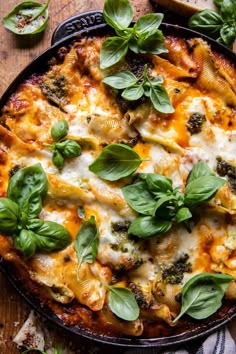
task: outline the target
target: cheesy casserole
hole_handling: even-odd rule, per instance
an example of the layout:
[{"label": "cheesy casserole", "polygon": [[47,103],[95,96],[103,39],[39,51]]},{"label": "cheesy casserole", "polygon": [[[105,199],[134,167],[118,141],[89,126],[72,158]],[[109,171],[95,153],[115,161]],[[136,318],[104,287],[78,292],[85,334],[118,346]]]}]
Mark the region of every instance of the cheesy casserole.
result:
[{"label": "cheesy casserole", "polygon": [[[192,320],[186,315],[177,322],[173,322],[181,309],[181,292],[185,283],[196,275],[206,273],[231,275],[236,280],[236,233],[235,229],[236,199],[236,70],[233,64],[222,55],[213,51],[205,41],[198,38],[184,39],[174,35],[166,35],[165,40],[168,52],[159,56],[152,54],[128,54],[124,60],[108,69],[100,69],[99,56],[104,37],[82,38],[67,48],[61,48],[45,73],[32,75],[21,84],[2,109],[0,120],[0,196],[6,199],[10,179],[25,167],[41,166],[47,178],[48,188],[38,217],[42,222],[50,221],[64,226],[70,235],[70,242],[62,249],[45,252],[43,246],[37,250],[29,257],[24,257],[13,236],[6,232],[0,233],[0,254],[5,260],[13,263],[19,276],[29,289],[54,311],[66,324],[79,326],[92,332],[112,336],[140,336],[146,338],[163,336],[184,331]],[[155,174],[167,177],[180,192],[184,192],[189,174],[199,162],[204,162],[214,174],[225,181],[213,198],[193,210],[189,223],[174,223],[168,230],[153,237],[139,238],[127,231],[138,214],[126,200],[122,188],[131,185],[138,175]],[[146,65],[149,77],[163,76],[163,85],[167,91],[174,109],[173,113],[161,113],[154,109],[150,99],[143,97],[136,101],[126,101],[120,93],[103,82],[104,77],[127,69],[137,77],[141,76]],[[143,160],[133,175],[113,181],[106,180],[91,171],[90,167],[106,147],[114,144],[126,146],[133,150]],[[132,292],[140,310],[139,317],[131,322],[120,318],[110,310],[108,299],[108,289],[106,284],[127,288]],[[83,222],[94,219],[99,233],[98,251],[94,262],[82,262],[79,267],[74,240]],[[51,128],[61,121],[66,121],[68,128],[66,139],[77,142],[81,148],[81,154],[65,159],[59,169],[52,161],[53,151],[48,147],[54,143]],[[229,300],[236,300],[236,282],[231,281],[224,295]]]}]

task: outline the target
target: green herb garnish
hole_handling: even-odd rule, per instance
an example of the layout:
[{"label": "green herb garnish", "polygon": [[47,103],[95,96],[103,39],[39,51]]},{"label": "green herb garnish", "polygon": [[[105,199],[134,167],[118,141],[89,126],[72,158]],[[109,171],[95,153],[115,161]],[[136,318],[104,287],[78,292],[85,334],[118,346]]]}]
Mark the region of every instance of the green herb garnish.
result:
[{"label": "green herb garnish", "polygon": [[103,14],[104,19],[108,25],[110,25],[116,32],[117,36],[110,37],[104,41],[100,54],[100,65],[102,69],[110,67],[124,58],[129,49],[136,53],[141,53],[160,54],[168,51],[165,45],[163,33],[158,28],[160,25],[163,18],[163,14],[150,14],[141,16],[132,28],[129,27],[133,18],[133,9],[128,0],[106,0],[104,5]]},{"label": "green herb garnish", "polygon": [[4,17],[2,22],[5,27],[12,32],[19,35],[36,34],[42,32],[46,28],[48,20],[48,8],[50,0],[48,0],[45,5],[37,2],[31,1],[24,1],[16,6]]},{"label": "green herb garnish", "polygon": [[170,101],[170,99],[166,90],[161,84],[163,83],[163,78],[161,74],[155,77],[149,77],[147,69],[147,64],[144,67],[143,75],[139,78],[135,76],[132,72],[128,71],[122,71],[108,76],[103,79],[103,82],[110,86],[114,88],[123,90],[121,96],[125,99],[129,101],[137,100],[144,96],[149,97],[153,105],[156,110],[162,113],[173,113],[174,109]]},{"label": "green herb garnish", "polygon": [[38,216],[42,208],[42,200],[46,195],[48,187],[48,183],[46,175],[40,164],[36,164],[20,170],[10,179],[7,192],[7,198],[0,198],[0,231],[12,236],[15,246],[22,252],[25,258],[31,257],[37,250],[45,252],[59,250],[65,248],[70,242],[70,233],[61,225],[51,221],[44,221],[39,219]]},{"label": "green herb garnish", "polygon": [[181,299],[182,305],[180,313],[174,320],[173,322],[177,322],[185,313],[195,319],[199,320],[204,319],[210,316],[216,312],[221,306],[224,293],[230,282],[233,278],[232,276],[224,274],[219,274],[203,273],[195,276],[186,282],[182,290],[181,295]]},{"label": "green herb garnish", "polygon": [[215,38],[218,42],[222,43],[231,49],[236,38],[236,4],[235,0],[214,0],[214,3],[219,10],[219,13],[213,10],[205,10],[198,12],[191,17],[188,24],[190,28],[211,36],[211,37]]}]

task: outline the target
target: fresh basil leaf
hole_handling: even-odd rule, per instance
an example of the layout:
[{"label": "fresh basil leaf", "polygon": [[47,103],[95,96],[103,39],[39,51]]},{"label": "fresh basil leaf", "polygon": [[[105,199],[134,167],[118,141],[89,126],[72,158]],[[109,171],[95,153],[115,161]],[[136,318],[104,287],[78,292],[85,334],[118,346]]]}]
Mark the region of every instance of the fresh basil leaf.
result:
[{"label": "fresh basil leaf", "polygon": [[139,35],[144,34],[151,34],[156,33],[156,32],[162,21],[164,15],[160,13],[152,13],[154,14],[149,14],[141,16],[137,21],[134,26],[134,32],[137,32]]},{"label": "fresh basil leaf", "polygon": [[177,211],[176,216],[176,221],[179,223],[189,219],[193,216],[192,215],[190,211],[187,207],[182,207],[184,208],[181,208]]},{"label": "fresh basil leaf", "polygon": [[40,3],[32,1],[24,1],[17,5],[4,17],[2,22],[5,28],[16,34],[20,35],[35,34],[43,31],[46,27],[48,20],[48,9],[49,1],[45,4]]},{"label": "fresh basil leaf", "polygon": [[132,35],[129,39],[128,44],[129,49],[135,53],[137,54],[139,53],[139,49],[138,45],[137,38],[133,36]]},{"label": "fresh basil leaf", "polygon": [[125,57],[127,53],[128,49],[128,41],[129,40],[118,37],[111,37],[106,39],[103,43],[100,53],[100,65],[101,69],[104,69],[109,67],[115,64]]},{"label": "fresh basil leaf", "polygon": [[221,27],[222,27],[224,22],[221,16],[216,11],[207,9],[196,13],[189,19],[188,26],[193,29],[206,34],[213,35],[218,35],[220,32]]},{"label": "fresh basil leaf", "polygon": [[131,28],[127,28],[121,29],[115,28],[115,33],[120,37],[125,38],[123,39],[128,39],[132,37],[133,29]]},{"label": "fresh basil leaf", "polygon": [[224,25],[221,29],[220,34],[223,41],[223,42],[227,47],[232,48],[234,41],[236,38],[236,28],[235,24],[233,27],[232,25],[224,24]]},{"label": "fresh basil leaf", "polygon": [[137,100],[141,98],[143,96],[144,92],[144,91],[141,85],[134,85],[132,86],[127,88],[123,91],[121,96],[125,99],[129,101]]},{"label": "fresh basil leaf", "polygon": [[[26,350],[22,352],[21,353],[21,354],[25,354],[30,353],[33,351],[43,354],[48,354],[46,352],[36,348],[31,348]],[[55,351],[54,354],[56,354]]]},{"label": "fresh basil leaf", "polygon": [[54,251],[63,249],[69,245],[70,243],[70,235],[68,231],[61,225],[57,223],[50,221],[44,221],[42,225],[38,229],[34,231],[37,248],[41,251],[46,252],[50,251]]},{"label": "fresh basil leaf", "polygon": [[154,107],[158,112],[165,113],[173,113],[174,111],[174,109],[170,101],[170,99],[166,90],[163,86],[153,86],[155,87],[151,87],[150,94],[150,98],[152,102]]},{"label": "fresh basil leaf", "polygon": [[151,34],[147,33],[148,34],[143,34],[138,38],[137,42],[139,50],[140,53],[144,54],[148,53],[150,54],[154,54],[158,55],[162,53],[167,53],[168,51],[166,47],[164,38],[163,34],[160,30],[156,30],[156,32]]},{"label": "fresh basil leaf", "polygon": [[145,182],[141,181],[134,184],[129,185],[122,188],[122,192],[127,202],[131,207],[133,209],[136,211],[141,214],[148,215],[152,215],[153,209],[155,208],[156,202],[153,195],[148,191],[147,185]]},{"label": "fresh basil leaf", "polygon": [[43,220],[39,219],[29,219],[27,222],[26,228],[30,230],[34,230],[33,231],[38,229],[39,228],[43,225]]},{"label": "fresh basil leaf", "polygon": [[112,286],[108,286],[110,291],[109,292],[108,300],[109,306],[111,310],[115,315],[124,320],[130,321],[134,321],[135,320],[139,317],[139,313],[140,313],[139,307],[133,294],[129,289],[125,288]]},{"label": "fresh basil leaf", "polygon": [[189,174],[187,178],[186,185],[187,185],[191,182],[199,178],[199,177],[210,176],[215,176],[215,174],[213,172],[206,163],[206,162],[202,160],[203,161],[198,162],[193,168]]},{"label": "fresh basil leaf", "polygon": [[[171,209],[173,209],[173,215],[175,215],[175,209],[176,209],[173,203],[176,199],[174,195],[166,195],[162,197],[158,199],[158,200],[153,211],[152,216],[158,215],[162,216],[162,213],[168,220],[172,214]],[[160,208],[164,209],[164,214],[162,209],[162,211],[160,215],[159,213],[159,210]]]},{"label": "fresh basil leaf", "polygon": [[114,88],[119,89],[124,89],[131,86],[135,85],[138,80],[134,74],[132,72],[128,71],[123,71],[107,76],[101,81],[108,85]]},{"label": "fresh basil leaf", "polygon": [[55,124],[51,129],[51,135],[53,139],[53,140],[57,142],[63,138],[67,135],[69,130],[69,126],[66,120],[61,120]]},{"label": "fresh basil leaf", "polygon": [[53,152],[52,161],[55,166],[60,170],[63,168],[64,164],[64,158],[62,154],[59,150],[55,149]]},{"label": "fresh basil leaf", "polygon": [[34,255],[37,246],[36,243],[35,235],[33,231],[24,229],[20,232],[19,236],[13,238],[14,243],[17,249],[19,249],[23,254],[25,258],[29,258]]},{"label": "fresh basil leaf", "polygon": [[171,192],[173,191],[172,182],[172,180],[164,176],[156,174],[151,173],[147,173],[149,174],[146,174],[146,181],[149,191],[156,196],[162,196],[164,192],[164,194],[165,194],[170,191]]},{"label": "fresh basil leaf", "polygon": [[111,144],[106,147],[103,150],[96,160],[89,166],[89,170],[99,176],[100,178],[111,181],[115,181],[121,178],[126,177],[130,175],[137,170],[142,161],[139,155],[130,147],[126,145],[122,144]]},{"label": "fresh basil leaf", "polygon": [[0,231],[7,234],[12,233],[17,229],[19,214],[19,208],[17,204],[13,201],[8,198],[0,198]]},{"label": "fresh basil leaf", "polygon": [[172,222],[167,220],[159,220],[155,217],[149,216],[139,216],[132,222],[128,230],[128,233],[136,236],[140,238],[147,238],[159,235],[160,234],[167,232],[172,226]]},{"label": "fresh basil leaf", "polygon": [[204,176],[197,179],[196,179],[189,183],[188,184],[185,190],[184,196],[184,202],[187,207],[192,208],[193,208],[202,203],[208,201],[215,196],[219,188],[223,186],[226,182],[227,181],[223,179],[218,177],[212,176]]},{"label": "fresh basil leaf", "polygon": [[116,28],[121,29],[125,28],[129,26],[133,18],[133,9],[131,5],[128,0],[106,0],[104,5],[103,12],[103,17],[107,24],[116,29]]},{"label": "fresh basil leaf", "polygon": [[7,197],[16,202],[19,206],[21,210],[27,209],[28,213],[29,200],[31,202],[36,196],[40,196],[42,199],[46,195],[48,188],[48,183],[46,175],[40,163],[23,168],[16,172],[11,178],[9,182],[7,193]]},{"label": "fresh basil leaf", "polygon": [[55,144],[55,148],[60,151],[61,155],[66,158],[70,158],[77,157],[81,154],[81,147],[77,142],[73,140],[68,139],[66,140]]},{"label": "fresh basil leaf", "polygon": [[235,28],[236,24],[235,22],[236,20],[236,5],[235,0],[223,0],[220,10],[221,16],[223,20],[224,21],[228,24]]},{"label": "fresh basil leaf", "polygon": [[229,275],[221,274],[202,273],[191,278],[184,286],[182,292],[182,305],[180,313],[173,322],[176,322],[182,315],[186,313],[190,316],[194,318],[199,320],[204,319],[210,316],[214,313],[221,307],[222,303],[222,299],[225,291],[233,277]]},{"label": "fresh basil leaf", "polygon": [[89,220],[83,222],[76,236],[74,243],[74,245],[79,263],[79,267],[83,262],[93,263],[95,260],[98,252],[99,236],[99,232],[96,223],[95,217],[91,216]]},{"label": "fresh basil leaf", "polygon": [[79,218],[84,219],[85,219],[86,215],[85,208],[84,210],[83,206],[79,206],[78,209],[78,214]]}]

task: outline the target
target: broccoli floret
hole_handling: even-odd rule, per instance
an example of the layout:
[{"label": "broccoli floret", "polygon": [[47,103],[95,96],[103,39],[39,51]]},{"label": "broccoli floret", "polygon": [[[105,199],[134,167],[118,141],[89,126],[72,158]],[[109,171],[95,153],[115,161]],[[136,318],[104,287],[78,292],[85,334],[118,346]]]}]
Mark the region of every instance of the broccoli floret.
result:
[{"label": "broccoli floret", "polygon": [[187,123],[186,122],[186,126],[191,135],[196,134],[201,132],[203,123],[206,121],[206,118],[204,114],[198,112],[194,112],[190,117]]},{"label": "broccoli floret", "polygon": [[188,254],[184,254],[184,255],[180,257],[177,261],[168,267],[163,268],[162,273],[162,277],[165,282],[171,284],[177,284],[182,282],[184,275],[185,272],[191,272],[192,270],[192,266],[190,262],[188,262],[189,256]]}]

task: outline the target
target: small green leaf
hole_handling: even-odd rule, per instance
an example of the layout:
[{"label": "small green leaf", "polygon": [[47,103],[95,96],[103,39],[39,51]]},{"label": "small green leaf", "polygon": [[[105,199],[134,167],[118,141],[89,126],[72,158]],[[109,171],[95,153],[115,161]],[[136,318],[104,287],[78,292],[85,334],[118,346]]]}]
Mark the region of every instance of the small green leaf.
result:
[{"label": "small green leaf", "polygon": [[19,214],[19,208],[17,204],[13,201],[8,198],[0,198],[0,231],[4,233],[11,234],[17,229]]},{"label": "small green leaf", "polygon": [[68,139],[66,140],[55,144],[55,149],[59,151],[63,157],[67,158],[71,158],[78,157],[81,153],[81,147],[77,142],[73,140]]},{"label": "small green leaf", "polygon": [[86,215],[86,214],[85,210],[83,206],[79,206],[78,209],[78,214],[79,218],[84,219],[85,219]]},{"label": "small green leaf", "polygon": [[216,11],[212,10],[206,9],[195,14],[190,18],[188,24],[190,28],[203,33],[216,36],[220,33],[220,30],[223,25],[224,22],[221,16]]},{"label": "small green leaf", "polygon": [[221,16],[223,20],[224,21],[235,29],[236,25],[235,20],[236,22],[236,4],[235,0],[223,0],[220,10]]},{"label": "small green leaf", "polygon": [[186,184],[187,185],[191,182],[200,177],[209,176],[215,176],[215,174],[213,172],[206,163],[206,162],[202,160],[203,161],[198,162],[193,168],[189,174],[187,179]]},{"label": "small green leaf", "polygon": [[139,213],[141,214],[148,215],[152,215],[154,209],[156,204],[154,197],[149,191],[147,187],[147,184],[143,181],[141,181],[134,184],[129,185],[122,188],[122,192],[127,202],[131,207],[133,209]]},{"label": "small green leaf", "polygon": [[69,245],[71,240],[70,238],[70,234],[67,229],[64,228],[64,226],[52,221],[44,221],[43,223],[38,229],[34,230],[35,239],[37,247],[40,251],[46,252],[59,250],[63,249]]},{"label": "small green leaf", "polygon": [[214,313],[221,307],[222,303],[222,299],[225,291],[233,277],[225,274],[220,274],[202,273],[195,276],[185,283],[182,292],[182,304],[180,314],[175,318],[174,322],[178,321],[181,316],[186,313],[193,318],[200,320],[206,318],[210,316]]},{"label": "small green leaf", "polygon": [[139,50],[139,53],[146,54],[146,53],[160,55],[158,54],[167,53],[168,51],[166,47],[164,38],[163,34],[160,30],[156,30],[156,32],[154,33],[148,34],[150,33],[143,34],[139,37],[137,42]]},{"label": "small green leaf", "polygon": [[109,292],[108,303],[109,301],[109,306],[111,310],[115,315],[124,320],[128,321],[132,321],[136,320],[139,316],[139,312],[140,312],[138,305],[133,294],[129,289],[125,288],[112,286],[108,286],[110,291]]},{"label": "small green leaf", "polygon": [[119,89],[124,89],[131,86],[135,85],[138,80],[134,74],[132,72],[128,71],[123,71],[107,76],[101,81],[108,85],[114,88]]},{"label": "small green leaf", "polygon": [[155,87],[151,87],[150,96],[150,98],[153,104],[154,108],[158,111],[162,113],[173,113],[174,111],[174,109],[170,101],[170,99],[166,90],[163,86],[153,86]]},{"label": "small green leaf", "polygon": [[46,28],[48,20],[48,7],[49,1],[45,4],[40,3],[32,1],[24,1],[13,8],[9,14],[4,17],[2,22],[5,28],[16,34],[21,35],[35,34],[41,32]]},{"label": "small green leaf", "polygon": [[220,31],[221,39],[222,37],[223,42],[227,47],[232,48],[234,42],[236,38],[236,25],[232,25],[224,24]]},{"label": "small green leaf", "polygon": [[104,69],[109,67],[115,64],[125,57],[126,54],[128,50],[128,40],[123,38],[117,37],[111,37],[106,39],[103,43],[100,53],[100,65],[101,69]]},{"label": "small green leaf", "polygon": [[156,32],[162,21],[164,15],[159,13],[153,13],[155,14],[150,14],[144,15],[139,18],[134,26],[134,31],[138,33],[139,35],[144,34],[149,34],[149,35]]},{"label": "small green leaf", "polygon": [[101,178],[106,180],[113,181],[117,180],[121,178],[126,177],[130,175],[137,170],[142,161],[139,155],[130,147],[126,145],[120,144],[111,144],[106,147],[103,150],[96,160],[89,166],[89,170],[96,174]]},{"label": "small green leaf", "polygon": [[155,217],[149,216],[139,216],[132,222],[128,230],[128,233],[136,236],[140,238],[147,238],[159,235],[160,234],[167,232],[172,226],[172,222],[167,220],[159,220]]},{"label": "small green leaf", "polygon": [[124,90],[121,96],[125,99],[129,101],[132,101],[140,99],[143,96],[144,92],[144,91],[141,85],[136,85],[129,87]]},{"label": "small green leaf", "polygon": [[133,9],[131,5],[128,0],[106,0],[104,5],[103,12],[103,17],[107,24],[116,29],[123,29],[129,26],[132,20],[133,16]]},{"label": "small green leaf", "polygon": [[37,246],[34,232],[30,230],[26,230],[24,229],[20,232],[19,236],[13,238],[15,246],[22,252],[25,258],[28,258],[34,255]]},{"label": "small green leaf", "polygon": [[64,158],[61,152],[56,149],[56,150],[53,151],[52,161],[55,166],[60,170],[63,168],[64,164]]},{"label": "small green leaf", "polygon": [[91,216],[89,220],[83,222],[83,223],[79,229],[74,242],[74,245],[76,252],[79,264],[79,266],[84,262],[93,263],[95,260],[98,252],[99,236],[99,232],[96,223],[95,217]]},{"label": "small green leaf", "polygon": [[176,221],[179,223],[189,219],[193,216],[192,215],[190,211],[187,207],[182,207],[184,208],[181,208],[177,211],[176,216]]},{"label": "small green leaf", "polygon": [[59,141],[63,138],[68,134],[69,126],[66,120],[61,120],[55,124],[51,129],[51,135],[54,141],[58,142]]},{"label": "small green leaf", "polygon": [[204,202],[207,202],[214,197],[220,187],[222,187],[226,182],[227,181],[223,179],[218,177],[212,176],[204,176],[196,179],[189,183],[188,184],[185,190],[185,194],[184,201],[185,205],[190,208],[193,208],[200,204]]},{"label": "small green leaf", "polygon": [[152,86],[158,86],[164,82],[163,77],[162,75],[157,75],[157,76],[150,79],[148,80],[150,81]]},{"label": "small green leaf", "polygon": [[168,192],[172,192],[173,190],[172,184],[172,180],[162,175],[160,175],[152,173],[144,174],[145,175],[142,174],[143,177],[144,175],[148,186],[149,191],[157,197],[162,195]]}]

